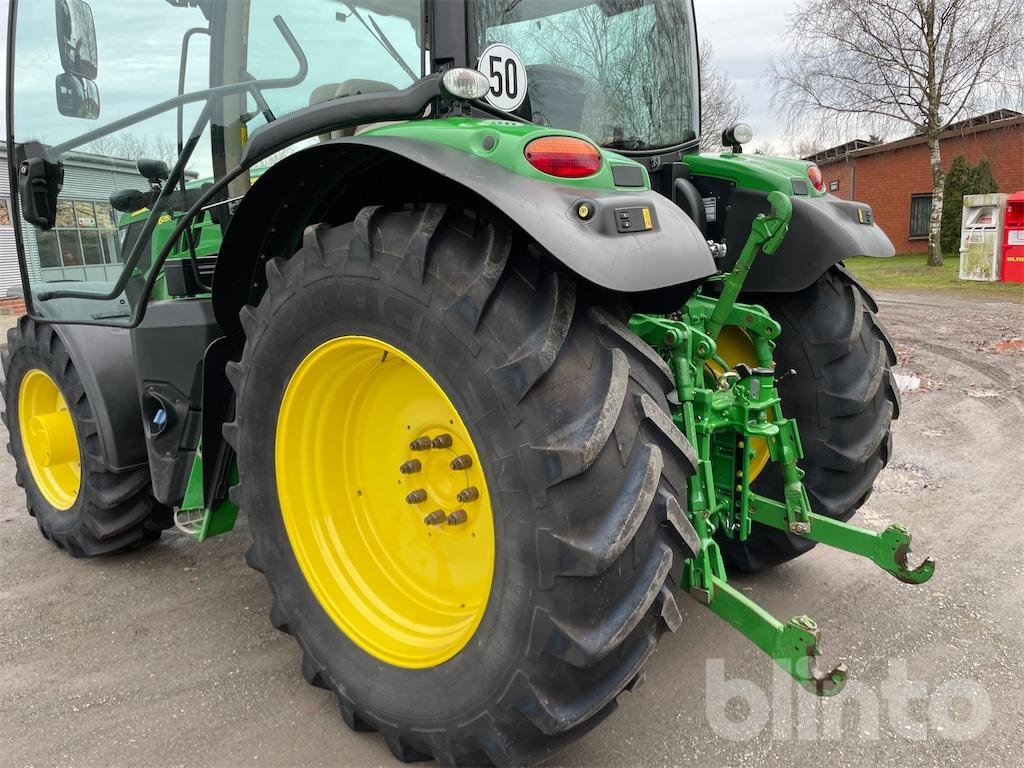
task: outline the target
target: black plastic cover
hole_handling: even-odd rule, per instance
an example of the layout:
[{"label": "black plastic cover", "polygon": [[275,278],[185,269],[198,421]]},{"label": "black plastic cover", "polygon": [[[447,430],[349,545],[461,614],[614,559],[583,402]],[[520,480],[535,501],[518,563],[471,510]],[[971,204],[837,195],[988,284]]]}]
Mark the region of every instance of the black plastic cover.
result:
[{"label": "black plastic cover", "polygon": [[85,389],[98,429],[100,446],[109,467],[117,472],[146,464],[147,458],[145,435],[140,411],[130,331],[124,329],[55,323],[53,327],[60,337],[69,353]]},{"label": "black plastic cover", "polygon": [[[744,285],[744,292],[789,292],[802,290],[810,285],[832,265],[854,256],[889,257],[895,254],[894,246],[882,230],[874,225],[869,206],[828,195],[816,198],[792,197],[793,217],[787,234],[779,250],[772,256],[762,254],[756,259]],[[723,269],[731,269],[748,237],[752,221],[758,213],[767,213],[770,207],[765,192],[735,189],[730,196],[724,232],[729,254]]]},{"label": "black plastic cover", "polygon": [[47,231],[56,224],[56,207],[58,197],[63,187],[64,177],[64,167],[62,162],[53,163],[46,159],[44,147],[37,142],[29,142],[17,146],[18,164],[18,187],[21,213],[25,221]]},{"label": "black plastic cover", "polygon": [[[131,331],[137,380],[136,412],[141,410],[155,497],[164,503],[177,504],[183,497],[202,425],[203,391],[203,361],[206,348],[222,333],[214,317],[210,298],[151,302],[141,324]],[[161,421],[156,418],[162,410]]]}]

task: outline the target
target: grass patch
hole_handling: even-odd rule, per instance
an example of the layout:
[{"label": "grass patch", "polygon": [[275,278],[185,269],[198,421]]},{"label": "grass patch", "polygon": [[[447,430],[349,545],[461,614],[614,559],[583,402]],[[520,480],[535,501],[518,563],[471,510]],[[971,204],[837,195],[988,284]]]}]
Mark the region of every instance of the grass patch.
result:
[{"label": "grass patch", "polygon": [[955,256],[947,256],[942,267],[928,267],[925,254],[911,254],[884,258],[859,257],[846,260],[846,267],[870,289],[894,289],[899,290],[955,292],[977,298],[988,298],[995,301],[1010,301],[1024,303],[1024,284],[1014,283],[989,283],[959,280],[959,259]]}]

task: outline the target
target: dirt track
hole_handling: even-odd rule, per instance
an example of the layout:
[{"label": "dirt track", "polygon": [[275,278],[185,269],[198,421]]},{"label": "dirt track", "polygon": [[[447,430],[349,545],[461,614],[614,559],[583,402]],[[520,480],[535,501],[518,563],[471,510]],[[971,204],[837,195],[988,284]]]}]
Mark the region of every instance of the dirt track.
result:
[{"label": "dirt track", "polygon": [[[940,561],[934,580],[919,589],[899,584],[864,561],[820,548],[770,574],[734,581],[780,617],[808,613],[824,628],[826,659],[846,661],[856,682],[840,699],[822,702],[773,681],[772,665],[741,637],[695,603],[683,600],[684,626],[661,644],[648,670],[648,684],[622,698],[618,712],[557,760],[563,765],[867,765],[1019,765],[1024,734],[1024,642],[1024,349],[1010,341],[1024,337],[1024,305],[889,293],[881,295],[882,315],[901,353],[901,372],[920,387],[903,395],[903,417],[896,423],[894,456],[858,521],[873,527],[903,521],[916,535],[916,555],[932,554]],[[243,520],[234,533],[201,545],[170,531],[156,547],[132,555],[90,562],[73,561],[40,537],[13,480],[13,461],[3,453],[0,475],[0,765],[397,765],[379,736],[346,731],[328,694],[303,683],[293,640],[272,630],[266,617],[270,597],[262,577],[246,568],[242,559],[249,537]],[[747,704],[734,699],[724,711],[705,692],[718,663],[723,665],[730,692],[747,692]],[[895,689],[917,695],[901,718],[888,694],[902,663],[909,681]],[[746,741],[723,738],[726,711],[752,733]],[[976,721],[981,734],[969,742],[956,741]],[[843,713],[831,727],[826,715]],[[972,695],[972,706],[953,694]]]}]

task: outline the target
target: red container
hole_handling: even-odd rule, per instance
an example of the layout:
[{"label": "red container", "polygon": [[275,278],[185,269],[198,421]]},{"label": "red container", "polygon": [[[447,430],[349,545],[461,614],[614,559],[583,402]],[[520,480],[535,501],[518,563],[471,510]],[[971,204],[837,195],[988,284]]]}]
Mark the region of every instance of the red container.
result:
[{"label": "red container", "polygon": [[1001,278],[1003,282],[1024,283],[1024,191],[1013,194],[1008,197],[1003,237]]}]

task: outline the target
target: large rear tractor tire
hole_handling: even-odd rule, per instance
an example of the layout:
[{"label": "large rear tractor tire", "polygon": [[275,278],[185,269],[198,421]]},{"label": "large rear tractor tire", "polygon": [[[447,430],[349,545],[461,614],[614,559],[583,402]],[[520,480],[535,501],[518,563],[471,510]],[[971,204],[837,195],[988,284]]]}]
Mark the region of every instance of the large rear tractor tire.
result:
[{"label": "large rear tractor tire", "polygon": [[58,333],[49,325],[24,317],[8,333],[8,344],[2,355],[5,407],[2,417],[10,435],[7,449],[16,461],[16,483],[25,489],[28,513],[35,517],[42,535],[76,557],[88,557],[125,551],[155,541],[170,524],[170,511],[152,498],[148,467],[119,470],[107,465],[101,449],[96,422],[83,383]]},{"label": "large rear tractor tire", "polygon": [[545,759],[611,713],[620,692],[638,681],[661,633],[681,624],[675,595],[692,530],[681,508],[695,456],[671,422],[666,396],[673,386],[666,365],[609,313],[578,296],[572,278],[553,269],[500,225],[441,205],[396,212],[367,207],[349,225],[310,227],[299,253],[267,264],[267,290],[259,304],[240,313],[247,341],[240,362],[227,366],[236,394],[236,419],[224,432],[237,451],[240,483],[231,493],[248,515],[255,540],[247,562],[264,573],[272,592],[271,622],[297,639],[306,681],[334,692],[349,728],[380,731],[393,754],[403,762],[433,758],[445,765],[526,764]]},{"label": "large rear tractor tire", "polygon": [[[806,290],[789,294],[767,294],[743,299],[763,305],[783,327],[774,355],[780,372],[795,370],[798,374],[784,378],[779,387],[784,415],[796,419],[805,455],[799,466],[807,472],[804,481],[813,511],[845,522],[867,501],[876,477],[889,460],[892,444],[891,421],[899,416],[900,399],[891,368],[896,362],[895,350],[877,317],[878,307],[870,293],[840,264],[831,268]],[[721,537],[719,541],[727,564],[733,570],[756,572],[789,560],[812,549],[815,543],[754,522],[750,537],[743,543]],[[782,478],[777,466],[770,463],[752,485],[759,493],[780,499],[784,497]]]}]

